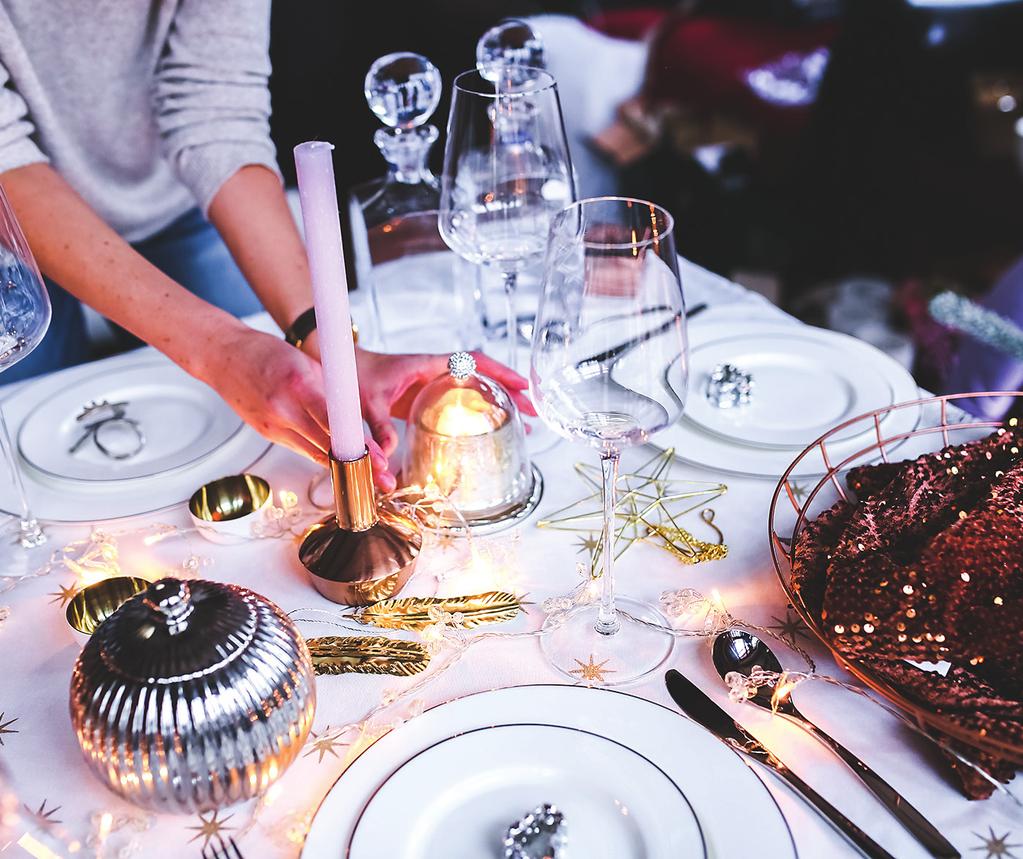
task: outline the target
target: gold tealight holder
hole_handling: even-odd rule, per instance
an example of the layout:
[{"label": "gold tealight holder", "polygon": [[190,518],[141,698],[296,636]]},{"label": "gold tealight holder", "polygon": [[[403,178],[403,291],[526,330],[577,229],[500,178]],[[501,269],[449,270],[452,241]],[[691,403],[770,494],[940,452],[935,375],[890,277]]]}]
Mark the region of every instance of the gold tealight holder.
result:
[{"label": "gold tealight holder", "polygon": [[96,629],[125,602],[149,587],[150,582],[142,578],[126,576],[118,576],[102,580],[78,591],[68,604],[66,610],[66,620],[73,630],[90,637]]},{"label": "gold tealight holder", "polygon": [[433,484],[448,498],[455,509],[441,512],[435,525],[451,531],[464,530],[466,525],[475,532],[496,531],[521,521],[534,510],[542,494],[542,478],[529,461],[521,418],[508,392],[495,381],[477,373],[475,360],[469,353],[454,353],[448,361],[449,371],[426,385],[411,404],[402,474],[404,483],[423,487]]},{"label": "gold tealight holder", "polygon": [[265,479],[251,474],[241,474],[222,478],[203,485],[190,498],[188,508],[191,520],[201,535],[212,542],[229,545],[241,543],[254,538],[253,526],[260,521],[266,508],[272,504],[272,493],[270,485]]},{"label": "gold tealight holder", "polygon": [[420,524],[387,501],[378,501],[374,492],[371,461],[367,450],[359,460],[341,461],[330,456],[330,470],[335,502],[335,514],[314,525],[307,533],[299,549],[299,559],[309,573],[314,587],[326,598],[343,605],[365,605],[394,596],[412,575],[422,544]]}]

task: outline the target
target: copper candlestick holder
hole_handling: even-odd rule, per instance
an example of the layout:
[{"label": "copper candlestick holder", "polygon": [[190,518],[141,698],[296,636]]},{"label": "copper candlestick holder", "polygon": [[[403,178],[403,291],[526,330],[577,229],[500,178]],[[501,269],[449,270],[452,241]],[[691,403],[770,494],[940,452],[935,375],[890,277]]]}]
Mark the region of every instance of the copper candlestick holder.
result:
[{"label": "copper candlestick holder", "polygon": [[314,525],[305,536],[299,550],[299,559],[309,573],[313,585],[327,599],[343,605],[365,605],[394,596],[412,575],[422,544],[421,528],[415,519],[399,511],[388,501],[379,502],[374,491],[371,461],[367,450],[359,460],[341,461],[330,456],[330,469],[335,501],[335,514]]}]

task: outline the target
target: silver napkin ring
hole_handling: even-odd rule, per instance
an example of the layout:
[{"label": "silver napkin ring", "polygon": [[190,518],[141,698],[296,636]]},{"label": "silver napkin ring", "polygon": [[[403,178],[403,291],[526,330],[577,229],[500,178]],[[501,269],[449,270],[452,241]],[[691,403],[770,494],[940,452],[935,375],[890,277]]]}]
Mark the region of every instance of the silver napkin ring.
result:
[{"label": "silver napkin ring", "polygon": [[127,416],[128,401],[113,403],[104,400],[88,402],[76,419],[84,431],[69,449],[70,454],[76,453],[91,439],[99,451],[106,457],[116,460],[125,460],[137,455],[145,447],[145,437],[139,422]]},{"label": "silver napkin ring", "polygon": [[755,384],[752,374],[741,369],[729,363],[723,363],[716,366],[708,379],[705,391],[706,398],[717,408],[728,409],[747,405],[751,402],[753,389]]}]

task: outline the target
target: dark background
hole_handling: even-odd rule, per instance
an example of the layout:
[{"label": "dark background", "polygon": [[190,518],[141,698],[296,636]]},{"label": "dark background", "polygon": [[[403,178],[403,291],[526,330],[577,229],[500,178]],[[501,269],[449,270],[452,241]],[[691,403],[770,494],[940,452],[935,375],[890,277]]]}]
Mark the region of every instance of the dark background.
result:
[{"label": "dark background", "polygon": [[[906,288],[927,291],[949,284],[968,294],[981,294],[1023,250],[1023,183],[1019,166],[1023,151],[1023,108],[996,108],[991,92],[1012,93],[1015,105],[1023,105],[1023,3],[1011,2],[981,7],[922,9],[900,0],[698,0],[679,4],[656,2],[473,2],[466,0],[361,3],[303,0],[297,15],[295,3],[274,3],[272,30],[274,132],[283,171],[293,181],[292,146],[305,139],[329,139],[338,146],[341,191],[382,173],[384,166],[371,138],[378,124],[366,106],[361,85],[369,65],[382,54],[405,49],[426,54],[441,70],[447,89],[455,74],[473,65],[476,39],[503,17],[556,11],[599,24],[605,16],[644,9],[653,19],[668,9],[676,26],[713,25],[723,53],[734,48],[730,35],[755,50],[759,37],[799,41],[822,32],[831,56],[814,104],[783,118],[714,95],[714,71],[700,67],[701,42],[654,56],[649,72],[664,92],[682,91],[677,107],[709,125],[721,114],[741,123],[754,143],[731,145],[717,170],[706,170],[686,146],[666,139],[618,173],[619,192],[653,199],[676,214],[680,253],[728,277],[754,271],[777,302],[800,313],[803,299],[823,285],[858,276],[880,278],[898,295]],[[446,96],[434,120],[443,132],[447,111]],[[432,153],[439,161],[443,139]]]}]

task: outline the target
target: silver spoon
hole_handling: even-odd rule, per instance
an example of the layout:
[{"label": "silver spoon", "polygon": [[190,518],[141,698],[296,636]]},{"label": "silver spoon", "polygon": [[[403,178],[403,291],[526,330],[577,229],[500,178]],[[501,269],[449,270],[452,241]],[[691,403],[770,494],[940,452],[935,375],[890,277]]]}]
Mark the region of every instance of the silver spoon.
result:
[{"label": "silver spoon", "polygon": [[[809,733],[833,751],[843,762],[847,764],[873,794],[932,855],[941,859],[959,859],[960,853],[927,819],[880,776],[854,754],[804,716],[796,707],[789,694],[773,704],[773,688],[761,685],[750,702],[769,710],[774,710],[794,720]],[[713,663],[723,679],[733,671],[749,677],[755,665],[768,672],[781,673],[783,669],[778,659],[765,643],[750,632],[740,629],[730,629],[717,636],[713,646]]]}]

